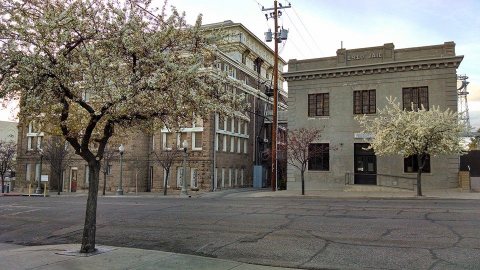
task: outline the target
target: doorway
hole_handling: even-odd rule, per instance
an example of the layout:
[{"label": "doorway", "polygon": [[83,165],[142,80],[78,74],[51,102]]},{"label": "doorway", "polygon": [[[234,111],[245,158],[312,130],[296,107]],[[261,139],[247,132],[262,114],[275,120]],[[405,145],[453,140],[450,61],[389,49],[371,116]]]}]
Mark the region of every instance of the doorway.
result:
[{"label": "doorway", "polygon": [[78,169],[79,168],[73,167],[72,169],[71,167],[70,180],[70,192],[76,192],[77,188]]},{"label": "doorway", "polygon": [[377,171],[376,158],[374,151],[371,149],[365,150],[370,145],[367,143],[354,143],[354,184],[373,185],[377,185],[376,175]]}]

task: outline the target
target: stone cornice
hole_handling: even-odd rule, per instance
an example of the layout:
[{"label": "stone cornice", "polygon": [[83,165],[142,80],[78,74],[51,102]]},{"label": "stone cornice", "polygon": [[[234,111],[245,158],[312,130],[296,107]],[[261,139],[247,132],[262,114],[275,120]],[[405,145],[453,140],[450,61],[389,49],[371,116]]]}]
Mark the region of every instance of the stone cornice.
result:
[{"label": "stone cornice", "polygon": [[287,72],[282,74],[286,81],[306,80],[317,79],[325,79],[343,77],[357,76],[379,74],[399,72],[425,70],[429,70],[447,68],[458,68],[464,56],[453,56],[451,57],[433,58],[391,62],[370,64],[365,65],[336,67],[320,69]]}]

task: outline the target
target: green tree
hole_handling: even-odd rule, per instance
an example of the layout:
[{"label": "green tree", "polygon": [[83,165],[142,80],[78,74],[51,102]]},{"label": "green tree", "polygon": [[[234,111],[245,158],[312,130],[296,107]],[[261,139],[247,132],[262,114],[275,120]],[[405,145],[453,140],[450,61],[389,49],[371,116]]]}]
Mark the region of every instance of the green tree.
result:
[{"label": "green tree", "polygon": [[20,120],[24,122],[35,120],[43,132],[62,135],[78,155],[88,163],[91,181],[89,187],[84,227],[80,253],[94,252],[95,248],[97,199],[101,164],[107,143],[114,134],[129,129],[154,129],[162,126],[175,127],[180,123],[192,122],[193,112],[198,116],[206,116],[214,111],[228,115],[241,104],[240,100],[224,87],[225,77],[220,74],[212,75],[215,49],[212,36],[204,34],[200,15],[194,25],[187,25],[184,14],[180,14],[174,7],[168,12],[165,3],[162,9],[153,9],[149,0],[46,0],[42,1],[2,0],[0,6],[0,97],[20,100]]},{"label": "green tree", "polygon": [[356,118],[364,129],[364,132],[373,135],[373,139],[370,143],[370,148],[373,148],[377,155],[389,155],[393,154],[400,155],[404,157],[416,156],[418,164],[417,179],[417,195],[422,197],[421,175],[424,168],[426,159],[430,156],[457,154],[463,153],[463,148],[461,144],[461,135],[466,128],[458,120],[458,115],[450,110],[441,111],[439,107],[433,106],[428,110],[423,107],[417,110],[403,110],[394,98],[388,98],[388,104],[384,109],[380,109],[375,117],[365,115],[361,117]]}]

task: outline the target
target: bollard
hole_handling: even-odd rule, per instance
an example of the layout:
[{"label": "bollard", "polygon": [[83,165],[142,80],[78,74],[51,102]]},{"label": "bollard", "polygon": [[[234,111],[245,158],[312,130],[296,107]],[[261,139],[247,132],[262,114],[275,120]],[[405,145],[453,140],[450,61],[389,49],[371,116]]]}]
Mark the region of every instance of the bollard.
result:
[{"label": "bollard", "polygon": [[29,184],[28,195],[30,198],[31,194],[31,184]]}]

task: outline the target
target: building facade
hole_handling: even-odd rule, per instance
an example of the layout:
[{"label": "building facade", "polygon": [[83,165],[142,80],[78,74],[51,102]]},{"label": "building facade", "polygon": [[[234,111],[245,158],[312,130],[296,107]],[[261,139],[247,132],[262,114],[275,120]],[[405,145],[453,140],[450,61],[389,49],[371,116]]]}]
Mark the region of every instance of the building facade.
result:
[{"label": "building facade", "polygon": [[[464,57],[455,55],[455,42],[446,42],[440,45],[400,49],[395,49],[391,42],[382,46],[348,50],[344,48],[337,50],[337,56],[314,59],[298,60],[293,59],[288,62],[288,72],[283,75],[288,82],[289,96],[288,125],[290,129],[301,128],[319,128],[323,130],[321,139],[311,146],[328,150],[310,160],[306,174],[306,190],[313,190],[342,188],[347,184],[365,184],[412,189],[418,167],[415,159],[398,156],[376,156],[372,150],[365,150],[372,135],[362,133],[362,129],[353,117],[364,114],[375,116],[378,109],[386,106],[388,97],[394,97],[406,108],[423,105],[427,108],[434,105],[444,109],[457,110],[457,77],[456,70]],[[446,188],[457,187],[457,179],[459,164],[459,156],[439,156],[430,158],[422,178],[424,188]],[[301,189],[300,174],[294,167],[288,167],[287,189],[296,190]]]},{"label": "building facade", "polygon": [[[110,148],[116,150],[121,142],[125,147],[122,170],[123,188],[125,192],[142,191],[152,191],[157,192],[163,189],[163,183],[166,174],[164,169],[157,161],[157,157],[162,157],[161,152],[175,150],[172,148],[181,148],[184,140],[188,142],[187,154],[186,177],[188,185],[192,190],[210,190],[248,186],[252,186],[254,165],[263,166],[267,171],[270,163],[261,157],[270,147],[268,138],[270,133],[266,130],[273,100],[268,94],[272,84],[274,57],[274,52],[264,43],[241,24],[226,21],[204,26],[211,31],[222,31],[226,37],[218,46],[214,68],[226,73],[235,86],[231,90],[238,94],[244,94],[249,107],[245,112],[235,112],[234,116],[212,115],[206,119],[198,119],[174,133],[165,128],[153,134],[133,133],[111,143]],[[39,153],[44,141],[44,133],[31,124],[23,123],[19,127],[19,136],[18,141],[19,149],[17,181],[23,181],[25,186],[36,181],[40,175],[51,173],[47,163],[41,164]],[[88,189],[88,167],[86,162],[75,156],[69,167],[64,173],[60,189],[66,191],[76,191]],[[105,187],[107,191],[115,191],[118,186],[120,171],[120,156],[117,152],[106,167]],[[183,157],[178,156],[169,170],[168,188],[180,189],[183,172]],[[282,89],[283,77],[279,75],[280,108],[286,110],[286,92]],[[282,70],[286,62],[280,58],[278,70]],[[101,174],[100,191],[103,187],[103,178]],[[52,188],[56,188],[55,180],[51,182]]]}]

